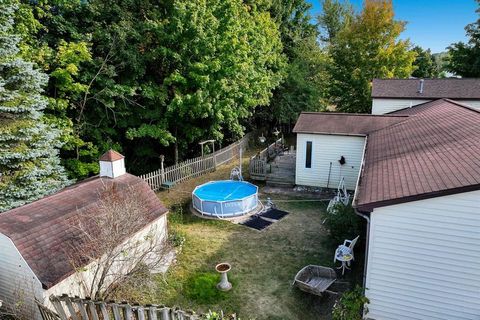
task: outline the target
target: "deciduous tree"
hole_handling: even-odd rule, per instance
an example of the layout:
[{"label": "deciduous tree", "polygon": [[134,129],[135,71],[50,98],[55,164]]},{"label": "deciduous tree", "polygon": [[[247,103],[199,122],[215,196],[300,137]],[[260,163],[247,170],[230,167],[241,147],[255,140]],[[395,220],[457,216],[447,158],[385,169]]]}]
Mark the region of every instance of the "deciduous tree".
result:
[{"label": "deciduous tree", "polygon": [[388,0],[365,0],[362,11],[352,18],[351,22],[347,21],[342,29],[336,33],[335,37],[330,42],[328,46],[333,61],[330,72],[330,92],[332,103],[336,105],[337,110],[344,112],[370,112],[371,104],[371,82],[373,78],[388,78],[397,77],[402,78],[410,76],[413,70],[412,64],[416,54],[409,50],[410,44],[408,40],[399,40],[398,38],[405,26],[404,22],[395,20],[392,2]]},{"label": "deciduous tree", "polygon": [[14,14],[19,5],[13,0],[5,0],[0,3],[0,212],[32,201],[56,191],[68,184],[65,172],[58,156],[58,149],[61,145],[59,130],[43,121],[43,111],[47,105],[47,98],[41,94],[48,79],[47,75],[36,69],[31,62],[27,62],[20,57],[18,45],[20,38],[13,33]]},{"label": "deciduous tree", "polygon": [[430,49],[425,50],[419,46],[415,46],[412,50],[416,53],[415,61],[413,62],[414,70],[412,74],[413,77],[424,78],[435,78],[439,77],[440,73],[439,67],[438,67],[435,59],[430,50]]},{"label": "deciduous tree", "polygon": [[[465,27],[466,33],[469,38],[468,43],[460,42],[454,43],[448,48],[449,56],[448,62],[446,66],[447,70],[457,75],[464,77],[480,77],[480,17],[476,22],[469,24]],[[479,15],[480,13],[480,0],[476,0],[479,6],[476,11]]]}]

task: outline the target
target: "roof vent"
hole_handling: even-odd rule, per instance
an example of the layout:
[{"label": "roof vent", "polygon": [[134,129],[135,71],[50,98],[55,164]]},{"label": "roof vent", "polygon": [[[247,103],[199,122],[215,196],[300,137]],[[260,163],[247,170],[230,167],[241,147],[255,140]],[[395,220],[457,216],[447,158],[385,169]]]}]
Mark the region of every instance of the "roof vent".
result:
[{"label": "roof vent", "polygon": [[418,93],[422,94],[423,93],[424,85],[424,79],[420,79],[418,90]]},{"label": "roof vent", "polygon": [[111,149],[101,156],[99,161],[100,167],[100,177],[116,178],[126,173],[124,161],[124,156]]}]

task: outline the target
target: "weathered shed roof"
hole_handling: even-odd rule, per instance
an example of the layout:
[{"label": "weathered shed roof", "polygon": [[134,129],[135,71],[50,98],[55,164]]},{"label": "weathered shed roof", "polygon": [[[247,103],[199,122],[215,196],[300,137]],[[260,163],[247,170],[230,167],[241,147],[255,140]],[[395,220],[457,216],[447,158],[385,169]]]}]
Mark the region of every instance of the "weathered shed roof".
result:
[{"label": "weathered shed roof", "polygon": [[370,211],[376,207],[469,191],[480,189],[480,112],[469,107],[448,99],[441,99],[395,112],[394,114],[409,116],[407,120],[384,128],[368,135],[363,168],[356,193],[356,201],[354,205],[361,210]]},{"label": "weathered shed roof", "polygon": [[369,133],[399,122],[404,121],[408,117],[400,115],[375,115],[363,114],[341,113],[317,112],[302,112],[299,117],[295,126],[292,132],[299,133],[337,134],[340,135],[359,135],[364,136]]},{"label": "weathered shed roof", "polygon": [[101,191],[108,187],[114,187],[115,191],[121,193],[123,197],[129,197],[131,187],[136,189],[135,196],[141,196],[149,220],[152,222],[168,211],[145,181],[128,173],[114,179],[94,177],[66,188],[54,194],[31,203],[0,214],[0,231],[11,239],[28,264],[45,288],[49,288],[71,275],[74,271],[69,259],[66,255],[65,245],[75,233],[76,229],[73,223],[69,223],[85,210],[95,210],[95,205],[98,200]]},{"label": "weathered shed roof", "polygon": [[419,93],[419,88],[421,79],[373,79],[372,86],[372,98],[404,98],[427,99],[438,99],[442,98],[459,99],[480,99],[480,78],[445,78],[443,79],[423,79],[423,92]]}]

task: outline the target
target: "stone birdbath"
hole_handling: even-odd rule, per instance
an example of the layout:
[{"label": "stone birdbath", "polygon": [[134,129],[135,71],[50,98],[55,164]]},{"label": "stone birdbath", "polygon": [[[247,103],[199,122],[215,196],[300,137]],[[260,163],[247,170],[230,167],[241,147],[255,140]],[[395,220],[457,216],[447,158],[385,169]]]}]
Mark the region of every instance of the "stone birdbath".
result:
[{"label": "stone birdbath", "polygon": [[232,284],[228,281],[227,272],[231,270],[231,265],[228,263],[219,263],[221,264],[217,264],[215,268],[217,272],[221,274],[221,281],[217,284],[217,288],[222,291],[228,291],[232,288]]}]

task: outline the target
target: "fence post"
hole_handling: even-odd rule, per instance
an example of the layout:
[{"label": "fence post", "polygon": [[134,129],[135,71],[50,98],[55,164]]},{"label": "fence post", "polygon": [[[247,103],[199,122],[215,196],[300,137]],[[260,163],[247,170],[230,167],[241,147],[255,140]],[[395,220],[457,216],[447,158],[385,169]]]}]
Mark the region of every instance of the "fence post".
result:
[{"label": "fence post", "polygon": [[164,155],[160,155],[161,165],[161,183],[162,185],[165,181],[164,177],[165,173],[164,168]]},{"label": "fence post", "polygon": [[216,159],[215,148],[214,141],[212,144],[213,153],[211,154],[213,154],[214,170],[215,172],[217,168],[217,163]]}]

